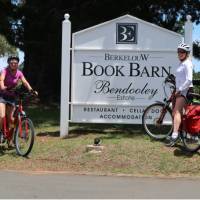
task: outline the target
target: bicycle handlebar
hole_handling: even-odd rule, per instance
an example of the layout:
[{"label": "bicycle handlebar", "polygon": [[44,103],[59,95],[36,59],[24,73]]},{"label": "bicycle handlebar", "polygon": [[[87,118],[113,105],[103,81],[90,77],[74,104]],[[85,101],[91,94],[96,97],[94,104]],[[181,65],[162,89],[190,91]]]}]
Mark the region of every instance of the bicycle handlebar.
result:
[{"label": "bicycle handlebar", "polygon": [[190,96],[191,94],[191,96],[196,98],[199,99],[200,99],[200,94],[194,93],[189,93]]},{"label": "bicycle handlebar", "polygon": [[[171,88],[175,91],[176,90],[175,77],[175,76],[171,74],[169,75],[165,78],[164,83],[165,84],[169,83],[173,85],[169,88]],[[190,91],[189,95],[195,98],[200,99],[200,94],[191,92]],[[200,84],[200,80],[193,80],[193,84],[195,85],[199,85]],[[165,91],[165,88],[164,89]]]},{"label": "bicycle handlebar", "polygon": [[15,95],[15,96],[21,98],[26,97],[30,96],[28,97],[37,97],[38,95],[37,91],[32,90],[30,91],[29,91],[25,88],[19,87],[21,88],[5,88],[7,89],[3,91],[8,92],[14,93],[12,94]]}]

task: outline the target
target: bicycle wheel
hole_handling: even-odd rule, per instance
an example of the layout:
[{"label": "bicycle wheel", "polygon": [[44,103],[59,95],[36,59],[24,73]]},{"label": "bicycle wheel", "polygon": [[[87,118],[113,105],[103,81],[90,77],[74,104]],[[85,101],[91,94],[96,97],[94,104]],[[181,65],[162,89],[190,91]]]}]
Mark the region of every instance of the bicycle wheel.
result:
[{"label": "bicycle wheel", "polygon": [[34,142],[35,135],[34,128],[32,121],[28,118],[22,118],[21,122],[19,123],[18,123],[15,134],[15,138],[14,143],[15,141],[16,150],[17,154],[21,156],[26,156],[31,152]]},{"label": "bicycle wheel", "polygon": [[169,135],[172,133],[173,127],[173,122],[171,109],[168,106],[165,110],[164,107],[165,105],[161,103],[156,103],[147,107],[144,112],[142,118],[142,124],[145,131],[151,138],[156,139],[164,139]]},{"label": "bicycle wheel", "polygon": [[195,152],[199,150],[200,148],[200,133],[196,134],[191,134],[187,132],[184,131],[182,134],[182,138],[183,144],[186,150],[190,152]]}]

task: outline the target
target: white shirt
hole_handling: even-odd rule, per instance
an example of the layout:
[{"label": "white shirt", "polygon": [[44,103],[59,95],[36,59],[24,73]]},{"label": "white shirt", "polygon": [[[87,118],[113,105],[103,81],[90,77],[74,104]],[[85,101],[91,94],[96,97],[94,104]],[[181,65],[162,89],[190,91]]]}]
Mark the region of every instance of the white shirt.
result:
[{"label": "white shirt", "polygon": [[193,65],[190,59],[187,58],[185,61],[181,62],[176,70],[176,90],[184,93],[188,91],[189,87],[193,87],[193,82],[192,84],[193,76]]}]

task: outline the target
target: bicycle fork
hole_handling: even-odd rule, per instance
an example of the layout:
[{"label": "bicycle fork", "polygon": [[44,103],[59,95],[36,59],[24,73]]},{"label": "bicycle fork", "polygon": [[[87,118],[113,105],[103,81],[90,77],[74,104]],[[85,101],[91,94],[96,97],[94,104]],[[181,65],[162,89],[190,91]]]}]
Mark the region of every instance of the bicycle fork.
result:
[{"label": "bicycle fork", "polygon": [[[21,138],[27,138],[28,137],[28,133],[29,129],[28,122],[25,116],[23,116],[21,116],[20,112],[18,116],[18,121],[19,135]],[[22,117],[23,117],[23,118],[25,122],[25,132],[23,131],[22,122]]]},{"label": "bicycle fork", "polygon": [[5,137],[9,142],[11,140],[13,135],[13,131],[11,129],[10,131],[8,127],[7,126],[7,121],[5,116],[3,119],[3,131],[5,135]]},{"label": "bicycle fork", "polygon": [[161,111],[159,118],[157,119],[156,124],[160,125],[161,124],[162,124],[164,118],[167,111],[167,106],[164,106],[162,110]]}]

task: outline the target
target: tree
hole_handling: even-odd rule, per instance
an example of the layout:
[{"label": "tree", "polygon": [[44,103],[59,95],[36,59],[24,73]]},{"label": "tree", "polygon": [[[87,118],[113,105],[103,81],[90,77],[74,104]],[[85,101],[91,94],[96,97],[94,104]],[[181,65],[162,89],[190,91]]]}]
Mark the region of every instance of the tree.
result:
[{"label": "tree", "polygon": [[71,15],[72,27],[72,31],[76,31],[120,16],[125,14],[129,14],[174,31],[181,32],[183,27],[183,24],[186,19],[186,15],[190,14],[193,20],[196,24],[200,23],[200,0],[183,0],[185,1],[175,0],[162,1],[156,0],[121,0],[117,1],[111,0],[72,0],[68,1],[64,0],[14,0],[0,0],[0,29],[0,33],[4,34],[10,43],[13,44],[21,49],[25,52],[25,72],[27,77],[35,88],[37,88],[42,96],[43,100],[59,99],[60,95],[60,81],[61,49],[61,24],[65,13],[69,13]]},{"label": "tree", "polygon": [[195,42],[194,40],[193,47],[193,54],[196,59],[200,60],[200,41],[196,40]]},{"label": "tree", "polygon": [[0,57],[5,56],[11,54],[16,54],[16,48],[10,45],[4,36],[0,35]]}]

